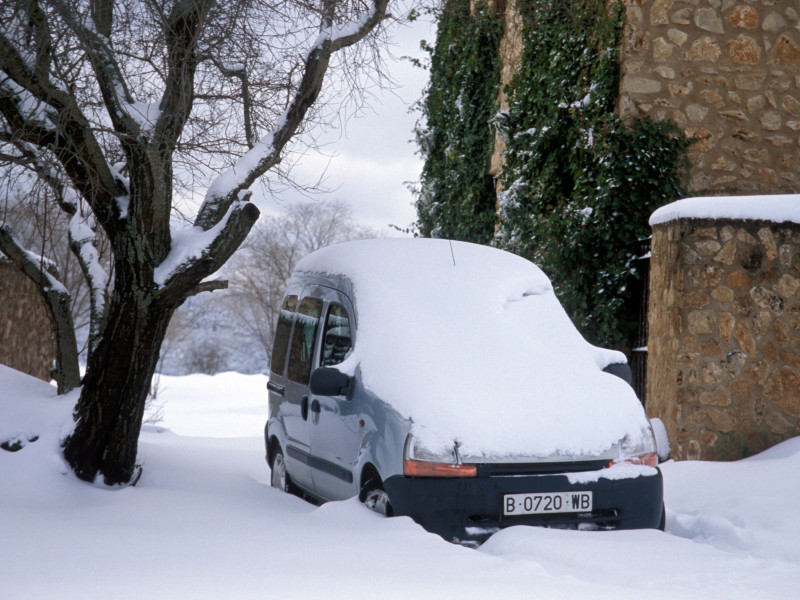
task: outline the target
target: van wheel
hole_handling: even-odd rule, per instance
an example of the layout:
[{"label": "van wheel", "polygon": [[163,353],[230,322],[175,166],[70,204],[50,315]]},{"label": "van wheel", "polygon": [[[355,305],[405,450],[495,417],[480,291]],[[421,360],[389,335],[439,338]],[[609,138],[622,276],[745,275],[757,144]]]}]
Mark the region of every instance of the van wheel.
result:
[{"label": "van wheel", "polygon": [[371,510],[386,517],[390,517],[394,515],[389,496],[383,487],[381,480],[377,476],[366,481],[359,496],[364,505]]},{"label": "van wheel", "polygon": [[276,446],[275,454],[273,458],[271,474],[271,486],[280,489],[285,492],[289,493],[292,486],[288,473],[287,473],[283,454],[281,448]]}]

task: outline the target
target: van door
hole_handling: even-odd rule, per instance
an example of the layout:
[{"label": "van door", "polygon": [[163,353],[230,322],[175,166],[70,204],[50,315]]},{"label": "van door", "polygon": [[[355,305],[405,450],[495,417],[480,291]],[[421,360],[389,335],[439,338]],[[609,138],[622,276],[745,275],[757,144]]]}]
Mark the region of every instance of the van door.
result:
[{"label": "van door", "polygon": [[291,478],[297,485],[312,490],[313,484],[308,463],[310,452],[309,421],[310,400],[307,387],[315,355],[315,344],[323,303],[322,299],[303,295],[298,301],[296,311],[293,316],[293,323],[289,345],[281,411],[287,438],[285,453],[286,466]]},{"label": "van door", "polygon": [[[354,397],[349,399],[344,396],[319,396],[311,394],[310,421],[311,454],[310,467],[315,490],[326,500],[341,500],[352,496],[358,492],[357,467],[362,431],[359,421],[358,400]],[[342,362],[350,353],[354,343],[354,312],[349,298],[336,290],[325,288],[322,292],[326,298],[325,316],[320,333],[321,341],[317,366],[332,367]]]}]

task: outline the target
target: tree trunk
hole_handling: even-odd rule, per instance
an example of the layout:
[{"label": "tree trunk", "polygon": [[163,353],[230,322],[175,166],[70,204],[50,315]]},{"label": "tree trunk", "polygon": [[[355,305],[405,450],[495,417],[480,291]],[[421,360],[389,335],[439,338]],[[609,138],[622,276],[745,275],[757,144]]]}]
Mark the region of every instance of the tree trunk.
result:
[{"label": "tree trunk", "polygon": [[80,479],[93,482],[100,472],[106,485],[127,484],[135,473],[139,431],[141,427],[146,399],[159,356],[159,351],[171,316],[177,306],[164,306],[155,292],[130,291],[132,286],[118,285],[113,292],[104,333],[97,347],[90,355],[81,395],[75,414],[76,425],[74,431],[64,442],[64,456]]}]

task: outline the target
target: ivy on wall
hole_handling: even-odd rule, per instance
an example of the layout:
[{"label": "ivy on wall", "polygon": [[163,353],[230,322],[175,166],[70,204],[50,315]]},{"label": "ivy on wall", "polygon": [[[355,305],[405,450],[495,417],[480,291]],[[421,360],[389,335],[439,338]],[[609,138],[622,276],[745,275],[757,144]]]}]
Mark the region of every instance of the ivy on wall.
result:
[{"label": "ivy on wall", "polygon": [[519,0],[518,5],[523,17],[523,54],[520,69],[509,87],[510,107],[498,120],[507,143],[499,206],[499,224],[494,244],[523,256],[540,265],[553,282],[556,294],[579,329],[593,344],[627,348],[636,331],[639,299],[630,292],[639,276],[636,269],[637,241],[649,236],[648,218],[654,209],[683,195],[682,183],[688,170],[687,150],[691,141],[683,137],[673,123],[643,118],[625,122],[614,113],[619,83],[619,48],[624,16],[622,1],[609,4],[604,0]]},{"label": "ivy on wall", "polygon": [[487,244],[491,242],[497,218],[495,184],[488,171],[494,143],[494,128],[491,122],[495,115],[501,63],[499,44],[503,28],[502,19],[491,12],[486,4],[479,2],[471,16],[469,0],[446,0],[438,18],[438,30],[435,46],[428,49],[431,55],[430,80],[419,106],[423,116],[415,133],[424,164],[416,201],[419,235],[455,239]]},{"label": "ivy on wall", "polygon": [[[445,0],[432,57],[429,84],[420,105],[426,125],[417,129],[417,141],[425,162],[417,195],[418,233],[424,236],[452,238],[492,244],[525,257],[540,265],[552,280],[559,299],[579,329],[595,345],[629,348],[637,326],[639,297],[630,290],[642,287],[637,267],[639,240],[649,237],[648,217],[656,208],[686,194],[682,184],[688,173],[687,147],[691,144],[671,122],[648,119],[621,120],[615,113],[620,78],[619,52],[625,9],[620,0],[516,0],[523,20],[523,49],[520,68],[507,90],[510,108],[497,116],[496,98],[499,85],[501,19],[491,14],[485,2],[476,1],[475,15],[469,16],[469,0]],[[505,165],[499,181],[503,190],[498,199],[494,180],[487,174],[497,126],[506,139]]]}]

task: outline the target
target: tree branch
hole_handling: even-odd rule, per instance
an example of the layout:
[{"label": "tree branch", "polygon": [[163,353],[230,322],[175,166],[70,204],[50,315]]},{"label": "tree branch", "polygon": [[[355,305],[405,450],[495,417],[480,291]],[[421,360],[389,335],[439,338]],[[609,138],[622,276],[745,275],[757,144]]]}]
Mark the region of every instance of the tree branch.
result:
[{"label": "tree branch", "polygon": [[155,271],[155,282],[163,289],[162,296],[174,300],[179,297],[181,303],[187,297],[194,294],[191,290],[198,286],[196,282],[201,281],[217,271],[230,257],[242,243],[257,220],[260,213],[257,207],[249,202],[241,201],[231,207],[226,217],[213,230],[205,231],[196,227],[179,243],[175,243],[170,253],[162,264]]},{"label": "tree branch", "polygon": [[302,79],[290,103],[276,124],[274,130],[240,158],[233,167],[219,176],[211,185],[195,221],[195,225],[206,230],[217,224],[240,194],[246,190],[261,176],[280,162],[282,150],[295,133],[319,95],[332,53],[358,42],[368,34],[385,18],[388,0],[374,0],[373,8],[359,19],[342,26],[333,26],[329,12],[323,14],[321,32],[306,57]]}]

